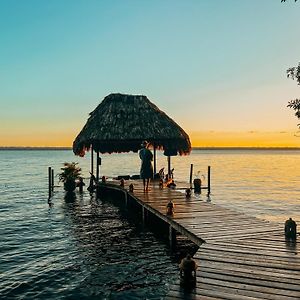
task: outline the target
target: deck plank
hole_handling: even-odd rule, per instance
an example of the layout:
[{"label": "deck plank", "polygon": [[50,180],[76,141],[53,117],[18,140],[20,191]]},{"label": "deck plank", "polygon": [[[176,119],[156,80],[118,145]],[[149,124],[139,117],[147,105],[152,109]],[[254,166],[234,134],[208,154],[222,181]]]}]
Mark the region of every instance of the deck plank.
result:
[{"label": "deck plank", "polygon": [[[183,192],[166,188],[160,190],[156,182],[152,183],[151,190],[147,193],[143,192],[142,181],[136,181],[127,181],[124,189],[128,189],[128,185],[133,182],[135,189],[130,195],[141,204],[182,233],[195,237],[194,241],[199,242],[200,247],[194,257],[199,267],[196,279],[197,283],[194,289],[187,291],[181,286],[179,280],[170,286],[170,290],[166,299],[197,299],[206,300],[221,299],[244,300],[262,299],[279,300],[300,300],[300,261],[298,241],[290,242],[285,240],[282,224],[278,224],[264,220],[236,211],[232,208],[227,208],[202,200],[196,194],[187,200]],[[175,212],[173,216],[166,216],[166,206],[170,199],[175,203]],[[180,182],[180,186],[189,185]]]}]

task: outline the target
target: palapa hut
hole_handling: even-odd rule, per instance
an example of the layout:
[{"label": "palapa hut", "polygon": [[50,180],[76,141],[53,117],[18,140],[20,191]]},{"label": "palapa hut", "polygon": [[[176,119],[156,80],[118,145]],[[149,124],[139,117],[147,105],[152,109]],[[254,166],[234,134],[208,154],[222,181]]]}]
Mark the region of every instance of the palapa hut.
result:
[{"label": "palapa hut", "polygon": [[115,93],[107,96],[103,100],[90,115],[85,125],[73,143],[73,152],[77,155],[84,156],[86,151],[92,148],[97,153],[118,153],[131,151],[136,152],[141,148],[141,142],[146,139],[152,146],[154,150],[157,149],[164,150],[167,156],[179,154],[182,155],[189,154],[191,150],[191,144],[188,136],[185,131],[146,97],[142,95],[131,95]]}]

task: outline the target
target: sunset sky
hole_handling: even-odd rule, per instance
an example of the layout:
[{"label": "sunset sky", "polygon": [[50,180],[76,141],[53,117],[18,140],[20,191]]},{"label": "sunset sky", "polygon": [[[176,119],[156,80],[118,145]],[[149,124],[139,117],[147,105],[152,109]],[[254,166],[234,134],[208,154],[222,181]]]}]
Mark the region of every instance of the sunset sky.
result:
[{"label": "sunset sky", "polygon": [[190,135],[193,146],[211,147],[215,146],[300,147],[300,138],[297,129],[298,120],[291,109],[286,107],[288,101],[300,97],[300,88],[295,81],[286,78],[286,68],[297,65],[300,60],[300,2],[290,1],[283,3],[279,0],[154,0],[148,1],[132,0],[53,0],[49,1],[33,0],[0,0],[0,146],[71,146],[74,139],[86,122],[88,115],[107,94],[114,92],[145,95],[179,124]]}]

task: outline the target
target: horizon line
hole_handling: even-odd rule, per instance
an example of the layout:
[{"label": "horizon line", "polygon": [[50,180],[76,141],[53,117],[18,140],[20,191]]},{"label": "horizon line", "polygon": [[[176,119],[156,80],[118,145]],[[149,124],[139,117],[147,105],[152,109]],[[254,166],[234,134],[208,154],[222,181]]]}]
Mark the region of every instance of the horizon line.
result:
[{"label": "horizon line", "polygon": [[[263,147],[253,146],[244,146],[246,147],[241,146],[231,147],[232,146],[225,147],[227,146],[218,147],[220,146],[216,146],[202,147],[196,146],[191,148],[193,149],[191,150],[300,150],[300,147],[269,147],[261,146]],[[56,146],[0,146],[0,151],[3,150],[72,150],[72,147]]]}]

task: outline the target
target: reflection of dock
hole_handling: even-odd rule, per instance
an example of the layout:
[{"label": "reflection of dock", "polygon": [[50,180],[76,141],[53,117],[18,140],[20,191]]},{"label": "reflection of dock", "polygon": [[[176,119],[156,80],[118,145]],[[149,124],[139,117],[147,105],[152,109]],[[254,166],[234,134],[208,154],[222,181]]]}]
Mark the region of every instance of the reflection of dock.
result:
[{"label": "reflection of dock", "polygon": [[[169,227],[170,243],[175,237],[175,230],[186,236],[196,244],[201,245],[194,257],[197,261],[199,268],[197,272],[197,284],[193,290],[186,291],[179,285],[179,280],[170,286],[168,299],[234,299],[239,300],[262,299],[282,300],[293,299],[300,299],[300,259],[297,249],[298,244],[285,241],[283,227],[269,222],[245,215],[245,214],[221,207],[212,203],[205,202],[193,197],[186,199],[183,193],[165,188],[161,190],[157,186],[153,186],[151,191],[144,194],[141,181],[134,181],[134,193],[129,193],[116,185],[110,184],[104,185],[110,189],[125,191],[125,202],[134,202],[140,206],[143,221],[146,222],[150,214],[163,220]],[[175,205],[175,214],[171,217],[166,215],[166,205],[171,198]]]}]

